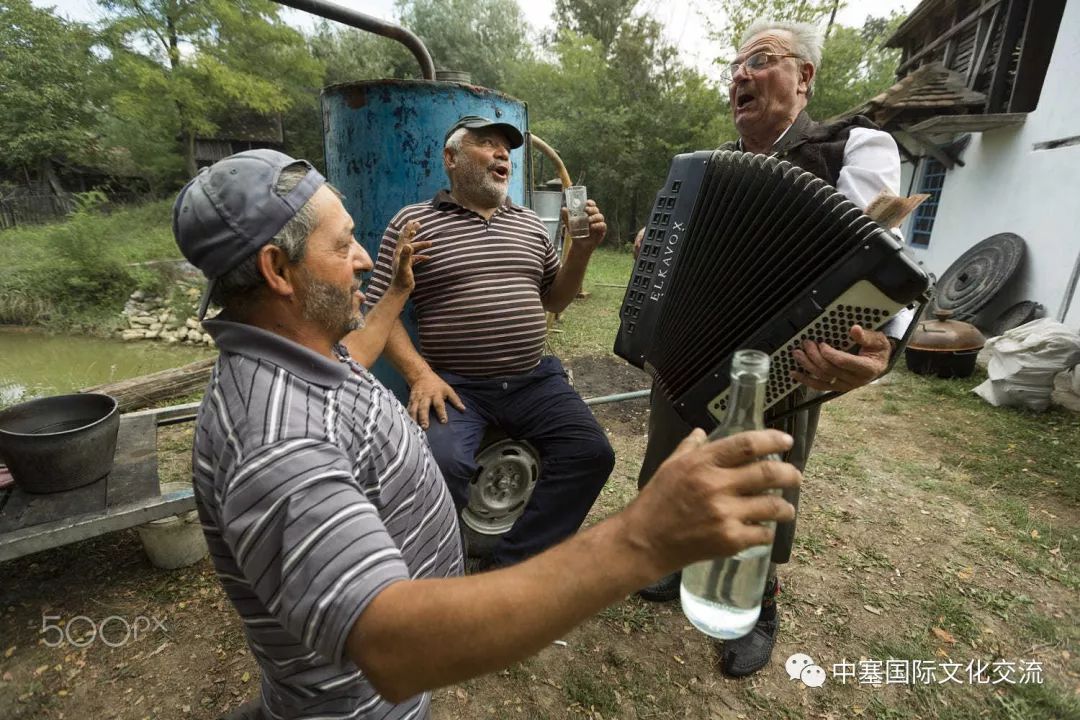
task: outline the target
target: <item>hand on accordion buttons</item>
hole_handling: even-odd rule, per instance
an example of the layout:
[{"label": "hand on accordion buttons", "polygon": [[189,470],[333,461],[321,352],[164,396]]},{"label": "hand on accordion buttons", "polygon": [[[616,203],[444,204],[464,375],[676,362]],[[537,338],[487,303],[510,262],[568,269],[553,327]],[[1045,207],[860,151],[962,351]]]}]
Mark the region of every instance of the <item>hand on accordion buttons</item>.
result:
[{"label": "hand on accordion buttons", "polygon": [[850,329],[850,337],[858,348],[858,353],[846,352],[823,342],[805,341],[800,348],[792,352],[802,371],[792,371],[791,377],[802,384],[819,391],[829,391],[844,392],[866,385],[881,375],[887,367],[891,351],[890,343],[883,333],[865,329],[857,324]]}]

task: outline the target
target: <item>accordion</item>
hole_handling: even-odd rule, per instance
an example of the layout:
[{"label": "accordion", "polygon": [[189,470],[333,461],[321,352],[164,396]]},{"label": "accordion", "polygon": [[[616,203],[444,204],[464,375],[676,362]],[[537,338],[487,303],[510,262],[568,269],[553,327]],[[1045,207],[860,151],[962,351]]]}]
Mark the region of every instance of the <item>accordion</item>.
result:
[{"label": "accordion", "polygon": [[729,151],[714,151],[677,155],[657,198],[622,305],[614,353],[653,375],[655,391],[663,392],[688,424],[711,430],[726,413],[731,358],[736,350],[752,347],[772,357],[765,401],[768,409],[800,386],[788,374],[799,367],[791,352],[805,340],[823,341],[839,349],[851,350],[850,327],[856,324],[877,331],[908,304],[924,304],[931,280],[893,236],[827,183],[787,162],[763,155]]}]

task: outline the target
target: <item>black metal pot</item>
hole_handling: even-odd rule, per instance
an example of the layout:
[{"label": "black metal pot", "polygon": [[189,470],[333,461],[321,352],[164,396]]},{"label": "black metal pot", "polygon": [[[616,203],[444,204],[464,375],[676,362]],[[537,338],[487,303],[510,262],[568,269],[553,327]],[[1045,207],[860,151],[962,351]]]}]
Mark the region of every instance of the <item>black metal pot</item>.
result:
[{"label": "black metal pot", "polygon": [[24,491],[34,493],[48,493],[64,491],[92,483],[112,471],[120,418],[116,400],[109,395],[88,393],[57,396],[34,400],[14,406],[0,412],[0,455],[10,470],[16,484]]},{"label": "black metal pot", "polygon": [[952,351],[916,349],[909,347],[905,350],[905,358],[907,366],[914,373],[924,375],[936,374],[939,378],[961,378],[968,377],[973,374],[979,349],[972,350]]},{"label": "black metal pot", "polygon": [[935,310],[935,319],[920,321],[905,351],[905,359],[909,369],[918,374],[934,374],[942,378],[964,378],[973,374],[977,356],[985,343],[985,338],[976,327],[968,323],[950,319],[952,313],[948,310]]}]

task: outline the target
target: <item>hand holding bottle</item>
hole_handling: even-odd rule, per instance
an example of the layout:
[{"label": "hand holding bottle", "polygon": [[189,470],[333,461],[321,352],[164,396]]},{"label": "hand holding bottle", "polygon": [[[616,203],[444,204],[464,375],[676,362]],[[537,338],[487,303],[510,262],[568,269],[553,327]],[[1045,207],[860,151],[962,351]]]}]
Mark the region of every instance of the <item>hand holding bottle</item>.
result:
[{"label": "hand holding bottle", "polygon": [[[769,566],[775,521],[764,518],[760,529],[769,536],[760,544],[748,547],[734,554],[723,554],[711,560],[697,562],[685,567],[682,573],[680,593],[683,612],[694,626],[710,636],[726,639],[741,637],[752,629],[760,613],[761,598]],[[766,353],[750,349],[736,351],[732,358],[729,391],[726,398],[726,416],[710,437],[720,438],[751,430],[764,428],[764,413],[771,358]],[[775,496],[775,489],[764,489],[765,493]]]},{"label": "hand holding bottle", "polygon": [[707,441],[705,433],[699,429],[693,431],[660,467],[641,493],[621,515],[631,546],[643,553],[642,560],[648,564],[647,583],[696,561],[712,557],[733,555],[746,548],[771,541],[772,530],[758,524],[770,520],[788,521],[794,517],[794,508],[779,496],[759,494],[768,489],[794,487],[801,482],[801,473],[792,465],[777,461],[756,462],[757,458],[772,454],[782,454],[791,447],[792,437],[775,429],[742,433],[714,441]]}]

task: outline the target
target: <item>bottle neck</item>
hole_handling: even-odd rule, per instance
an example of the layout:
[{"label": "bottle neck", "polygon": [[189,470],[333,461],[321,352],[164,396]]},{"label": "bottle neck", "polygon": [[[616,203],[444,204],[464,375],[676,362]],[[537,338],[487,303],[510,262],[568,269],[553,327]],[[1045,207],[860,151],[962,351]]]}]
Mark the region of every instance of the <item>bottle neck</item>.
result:
[{"label": "bottle neck", "polygon": [[764,410],[767,375],[733,368],[728,401],[727,416],[722,424],[726,429],[726,434],[748,430],[764,428]]}]

